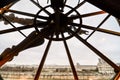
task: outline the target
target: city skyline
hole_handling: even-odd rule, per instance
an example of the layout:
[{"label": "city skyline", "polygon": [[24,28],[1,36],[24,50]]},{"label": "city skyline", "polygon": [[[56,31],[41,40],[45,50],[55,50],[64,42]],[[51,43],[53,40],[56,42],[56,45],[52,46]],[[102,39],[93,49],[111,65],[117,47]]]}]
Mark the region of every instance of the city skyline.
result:
[{"label": "city skyline", "polygon": [[[86,80],[84,79],[91,80],[101,80],[99,79],[105,80],[109,80],[115,76],[115,74],[114,69],[110,66],[104,61],[101,59],[99,59],[99,61],[97,65],[81,65],[79,64],[75,65],[75,66],[77,73],[78,76],[80,80]],[[13,79],[17,80],[21,79],[19,80],[24,79],[21,77],[24,77],[25,80],[33,80],[35,73],[37,69],[38,65],[5,65],[0,69],[1,71],[0,73],[4,80],[5,79],[11,79],[9,80]],[[50,79],[48,80],[53,79],[51,80],[58,79],[63,80],[72,79],[74,80],[73,75],[71,69],[69,65],[45,65],[42,70],[42,72],[40,78],[41,79],[46,79],[46,80]],[[7,70],[7,74],[6,72]]]}]

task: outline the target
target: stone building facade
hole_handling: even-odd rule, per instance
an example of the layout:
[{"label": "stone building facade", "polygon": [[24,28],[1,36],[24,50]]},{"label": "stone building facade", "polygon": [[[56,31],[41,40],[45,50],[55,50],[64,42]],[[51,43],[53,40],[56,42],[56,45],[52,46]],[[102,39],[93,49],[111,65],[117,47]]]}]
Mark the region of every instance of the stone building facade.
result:
[{"label": "stone building facade", "polygon": [[[99,59],[99,61],[97,65],[81,65],[77,63],[76,68],[79,79],[80,80],[110,80],[114,77],[115,73],[114,74],[114,69],[104,61],[101,59]],[[4,80],[33,80],[35,76],[38,66],[36,65],[18,65],[20,66],[16,65],[6,65],[0,68],[0,73]],[[40,80],[57,80],[55,79],[64,80],[74,80],[73,74],[70,66],[68,65],[45,65],[43,69],[42,70],[41,77],[40,75]]]},{"label": "stone building facade", "polygon": [[110,73],[108,74],[113,74],[114,73],[114,69],[107,63],[103,60],[101,59],[99,59],[99,61],[97,65],[98,71],[100,73],[107,74]]}]

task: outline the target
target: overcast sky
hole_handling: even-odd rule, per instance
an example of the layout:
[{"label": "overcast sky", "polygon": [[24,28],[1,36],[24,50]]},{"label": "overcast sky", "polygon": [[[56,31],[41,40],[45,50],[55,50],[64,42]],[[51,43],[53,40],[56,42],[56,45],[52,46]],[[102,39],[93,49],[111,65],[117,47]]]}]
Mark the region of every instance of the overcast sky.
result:
[{"label": "overcast sky", "polygon": [[[120,63],[120,37],[107,34],[99,32],[95,32],[93,36],[88,39],[89,44],[90,43],[103,53],[113,61],[116,63]],[[67,40],[70,50],[73,60],[75,64],[77,63],[87,65],[87,64],[91,65],[99,63],[98,62],[98,56],[88,48],[81,42],[75,38],[70,38],[72,39]],[[43,54],[48,41],[47,39],[44,44],[38,47],[28,49],[24,51],[20,52],[20,54],[11,61],[10,64],[39,64],[42,56]],[[56,42],[57,41],[53,41],[50,49],[45,63],[48,64],[55,64],[64,65],[69,64],[65,49],[62,41]],[[14,33],[11,33],[0,35],[0,53],[2,53],[6,48],[11,47],[14,45],[16,45],[24,39],[24,38],[21,34],[17,32],[12,32]],[[12,9],[17,10],[19,10],[25,12],[29,12],[35,14],[39,11],[39,8],[34,5],[28,0],[21,0],[12,7]],[[112,16],[100,27],[103,28],[120,32],[120,28],[117,22],[113,16]],[[107,14],[104,14],[96,16],[82,19],[85,21],[83,23],[88,25],[95,26],[96,27],[103,19]],[[81,15],[82,14],[92,12],[98,11],[101,10],[93,6],[88,3],[86,3],[79,9],[78,9]],[[4,25],[4,22],[0,22],[0,30],[7,28],[13,28],[9,25]],[[77,1],[73,0],[68,0],[67,3],[68,4],[72,5],[70,6],[75,6],[77,3]],[[43,6],[47,5],[47,0],[40,0],[40,4]],[[32,31],[35,29],[31,29],[27,30],[21,31],[27,35]],[[25,16],[17,15],[16,16],[25,18]],[[80,35],[84,38],[87,36],[83,34],[84,35]],[[20,26],[20,24],[13,24],[16,26]],[[28,16],[27,18],[29,18]],[[89,33],[90,35],[90,32]]]}]

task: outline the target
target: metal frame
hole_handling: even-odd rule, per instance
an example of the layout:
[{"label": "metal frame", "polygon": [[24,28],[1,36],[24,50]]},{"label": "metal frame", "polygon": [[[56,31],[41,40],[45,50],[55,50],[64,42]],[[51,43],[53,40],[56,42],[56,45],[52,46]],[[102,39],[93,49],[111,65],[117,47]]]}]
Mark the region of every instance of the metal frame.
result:
[{"label": "metal frame", "polygon": [[[69,28],[67,29],[71,34],[75,34],[74,37],[75,37],[90,49],[96,54],[104,60],[116,70],[117,71],[116,75],[117,74],[114,80],[118,80],[118,79],[120,76],[120,67],[117,65],[102,53],[88,42],[87,41],[89,38],[90,37],[94,34],[94,32],[98,31],[104,33],[117,36],[120,36],[120,32],[118,32],[114,31],[101,28],[100,28],[103,23],[110,17],[110,14],[108,14],[104,20],[103,18],[103,21],[96,27],[82,24],[81,27],[89,30],[93,30],[93,32],[89,35],[88,36],[86,39],[84,39],[78,34],[73,31]],[[43,22],[37,24],[37,23],[29,25],[19,26],[20,27],[13,26],[15,25],[4,16],[6,14],[3,12],[11,12],[15,14],[18,14],[26,16],[33,17],[33,18],[36,17],[38,18],[47,20],[49,17],[44,16],[40,15],[33,14],[25,12],[14,10],[8,9],[11,7],[7,7],[9,8],[2,10],[1,8],[2,13],[0,14],[1,18],[2,18],[12,26],[13,28],[2,30],[0,30],[0,34],[2,35],[3,34],[9,33],[17,31],[25,37],[28,37],[22,32],[20,31],[25,30],[26,30],[30,28],[35,28],[35,26],[46,26],[47,23]],[[66,41],[65,36],[62,32],[60,32],[62,36],[63,39],[62,40],[64,44],[66,51],[70,64],[71,68],[73,72],[74,78],[74,80],[79,80],[77,74],[72,58],[69,48]],[[37,72],[34,80],[38,80],[40,75],[45,61],[49,50],[53,40],[53,35],[51,35],[51,38],[50,36],[49,41],[44,53],[44,54],[41,61]],[[106,13],[107,12],[102,11],[98,11],[98,12],[89,13],[81,15],[74,16],[73,18],[75,19],[80,17],[82,18],[98,15]],[[30,0],[34,5],[38,7],[46,13],[46,14],[51,15],[51,13],[45,9],[45,8],[40,5],[35,1],[34,0]],[[81,1],[83,2],[78,3],[78,5],[76,6],[67,13],[64,15],[68,15],[70,14],[75,10],[76,10],[80,7],[86,3],[86,1]],[[15,54],[10,54],[8,57],[3,60],[0,61],[0,66],[4,65],[8,60],[15,56]],[[18,47],[10,53],[16,53],[16,52],[21,50],[21,46],[23,48],[28,45],[32,43],[34,41],[32,41],[28,44],[26,44]],[[80,24],[74,23],[70,25],[74,26],[80,26]]]}]

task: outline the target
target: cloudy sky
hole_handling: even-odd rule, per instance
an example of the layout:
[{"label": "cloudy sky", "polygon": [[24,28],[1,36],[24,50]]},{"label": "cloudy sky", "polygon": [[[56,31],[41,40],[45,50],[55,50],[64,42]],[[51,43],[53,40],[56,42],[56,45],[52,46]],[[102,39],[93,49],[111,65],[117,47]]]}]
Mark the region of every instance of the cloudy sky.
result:
[{"label": "cloudy sky", "polygon": [[[108,57],[114,62],[116,63],[120,63],[120,37],[103,33],[99,32],[95,32],[88,40],[89,43],[91,44]],[[88,48],[81,42],[78,39],[74,38],[74,37],[68,40],[67,41],[73,60],[75,65],[77,63],[86,65],[89,64],[97,64],[98,60],[99,57],[93,52]],[[12,60],[9,64],[39,64],[46,47],[48,40],[46,40],[44,44],[38,47],[28,49],[19,53],[19,55]],[[59,65],[69,64],[64,45],[62,41],[56,42],[57,41],[53,41],[50,49],[45,63],[48,64],[61,64]],[[24,38],[21,34],[17,32],[13,32],[13,33],[4,34],[0,35],[0,53],[2,53],[6,48],[10,47],[10,48],[14,45],[16,45],[24,39]],[[22,0],[17,3],[11,9],[17,10],[20,11],[27,12],[35,14],[39,11],[39,8],[34,5],[30,0]],[[103,14],[101,15],[94,16],[92,17],[88,17],[83,19],[83,23],[87,25],[94,26],[96,27],[105,17],[108,14]],[[100,27],[103,28],[115,31],[120,31],[120,28],[117,22],[113,16],[112,16]],[[82,14],[93,12],[101,10],[93,6],[88,3],[86,3],[78,9],[81,15]],[[13,28],[9,25],[4,25],[4,23],[2,20],[0,23],[0,30],[6,29],[9,28]],[[68,4],[73,7],[77,4],[77,1],[73,0],[68,0],[67,3]],[[21,31],[27,35],[32,31],[35,29],[29,29]],[[40,0],[40,4],[43,6],[46,6],[47,0]],[[16,14],[15,16],[25,18],[30,18],[31,20],[31,17],[28,17]],[[18,24],[14,23],[15,26],[20,26],[22,25]],[[86,35],[82,34],[84,35],[80,35],[84,38],[86,38]],[[90,33],[92,31],[89,31],[89,35]]]}]

